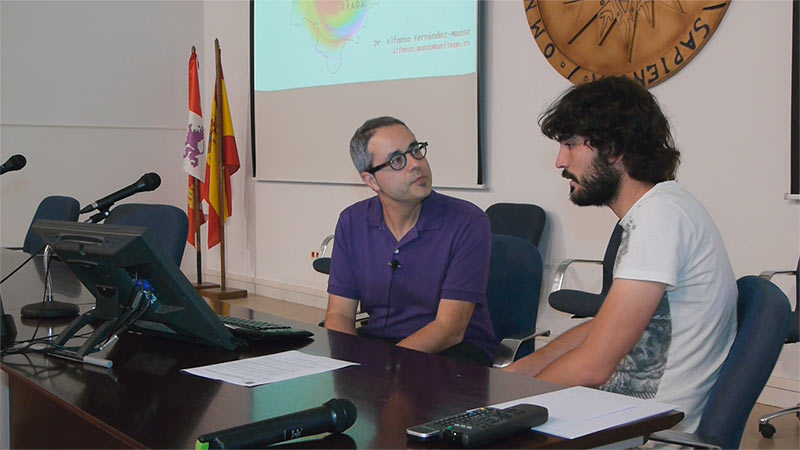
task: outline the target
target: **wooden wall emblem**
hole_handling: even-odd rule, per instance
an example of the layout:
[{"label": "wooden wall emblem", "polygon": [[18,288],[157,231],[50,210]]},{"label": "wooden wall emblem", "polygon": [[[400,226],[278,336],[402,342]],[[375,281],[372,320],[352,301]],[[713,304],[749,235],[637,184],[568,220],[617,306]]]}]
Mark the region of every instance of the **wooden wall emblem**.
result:
[{"label": "wooden wall emblem", "polygon": [[551,65],[575,85],[608,75],[623,75],[636,80],[648,88],[657,85],[676,73],[698,54],[714,33],[728,8],[731,0],[524,0],[526,15],[533,36],[538,46]]}]

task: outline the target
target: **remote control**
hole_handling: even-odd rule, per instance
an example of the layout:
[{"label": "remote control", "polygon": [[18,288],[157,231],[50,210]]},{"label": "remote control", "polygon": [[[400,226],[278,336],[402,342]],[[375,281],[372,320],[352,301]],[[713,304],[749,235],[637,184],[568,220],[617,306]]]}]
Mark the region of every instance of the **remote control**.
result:
[{"label": "remote control", "polygon": [[418,440],[426,440],[432,438],[438,438],[443,429],[457,422],[462,422],[472,418],[494,413],[495,408],[478,408],[475,409],[422,424],[407,428],[406,432],[409,437]]},{"label": "remote control", "polygon": [[546,408],[539,406],[527,404],[521,404],[505,409],[485,408],[489,411],[485,414],[475,415],[463,418],[445,427],[440,433],[440,438],[445,441],[453,442],[463,447],[480,447],[499,439],[544,423],[548,418],[548,412]]}]

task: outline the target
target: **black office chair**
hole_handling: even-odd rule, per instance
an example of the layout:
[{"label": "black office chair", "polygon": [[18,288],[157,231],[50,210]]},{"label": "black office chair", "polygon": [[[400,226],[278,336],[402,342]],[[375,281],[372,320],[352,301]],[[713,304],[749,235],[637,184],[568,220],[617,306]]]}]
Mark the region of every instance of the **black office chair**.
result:
[{"label": "black office chair", "polygon": [[[548,300],[550,305],[556,310],[573,314],[573,318],[594,317],[603,302],[613,282],[613,269],[617,253],[621,240],[623,229],[618,223],[612,233],[602,261],[582,259],[568,259],[563,261],[556,270],[552,287]],[[562,289],[567,268],[574,263],[602,264],[602,285],[601,292],[597,294],[576,290]]]},{"label": "black office chair", "polygon": [[334,239],[334,235],[330,235],[323,239],[319,249],[318,254],[312,261],[312,267],[318,272],[324,274],[329,274],[330,270],[331,259],[329,256],[325,256],[327,250],[330,242]]},{"label": "black office chair", "polygon": [[41,201],[37,208],[27,232],[21,250],[30,254],[41,253],[44,249],[45,244],[33,230],[31,227],[35,221],[41,219],[54,220],[77,221],[80,207],[78,201],[74,198],[66,196],[48,196]]},{"label": "black office chair", "polygon": [[[795,278],[795,286],[796,292],[795,301],[796,303],[792,315],[791,324],[790,329],[785,342],[787,344],[797,343],[800,339],[800,308],[797,307],[800,302],[800,272],[800,259],[799,257],[797,267],[794,271],[766,271],[761,273],[760,276],[766,279],[770,280],[776,275],[793,275]],[[768,422],[773,419],[788,414],[795,414],[800,420],[800,403],[792,407],[785,408],[770,414],[762,416],[759,420],[759,431],[765,438],[770,438],[775,434],[776,430],[775,426]]]},{"label": "black office chair", "polygon": [[[325,255],[330,244],[334,239],[334,235],[326,236],[321,243],[318,253],[312,261],[312,266],[316,272],[328,275],[330,273],[331,257]],[[356,317],[356,325],[357,327],[365,325],[368,321],[369,315],[361,309],[361,302],[358,303]],[[326,325],[324,320],[318,323],[318,326],[323,327]]]},{"label": "black office chair", "polygon": [[105,218],[104,223],[111,225],[125,225],[146,227],[154,241],[170,256],[177,266],[180,266],[186,244],[188,229],[188,218],[184,211],[174,206],[159,204],[144,204],[130,203],[117,206],[109,211],[109,215]]},{"label": "black office chair", "polygon": [[651,434],[651,440],[701,448],[738,448],[747,419],[759,395],[763,389],[775,365],[788,332],[791,319],[791,307],[785,294],[771,282],[756,276],[744,276],[737,281],[739,294],[737,305],[737,333],[728,355],[720,370],[719,376],[711,391],[696,432],[692,434],[668,430]]},{"label": "black office chair", "polygon": [[546,216],[545,212],[541,207],[531,204],[501,203],[497,203],[490,206],[486,211],[490,221],[491,234],[501,234],[519,237],[528,241],[538,248],[539,244],[546,222]]},{"label": "black office chair", "polygon": [[494,359],[493,367],[504,367],[521,357],[533,352],[534,338],[538,336],[549,336],[549,330],[536,330],[543,267],[542,258],[537,248],[527,240],[512,236],[500,234],[492,234],[492,247],[487,298],[487,303],[495,334],[501,342]]}]

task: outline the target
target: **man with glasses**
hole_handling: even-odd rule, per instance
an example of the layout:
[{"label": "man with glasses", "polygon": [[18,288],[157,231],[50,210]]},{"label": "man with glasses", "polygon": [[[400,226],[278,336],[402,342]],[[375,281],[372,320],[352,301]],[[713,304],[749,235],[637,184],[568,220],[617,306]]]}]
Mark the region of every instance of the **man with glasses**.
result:
[{"label": "man with glasses", "polygon": [[[341,213],[336,229],[328,288],[329,298],[325,324],[328,329],[384,339],[404,347],[486,365],[490,364],[497,345],[486,305],[491,239],[488,217],[479,208],[468,202],[440,194],[432,190],[431,170],[426,158],[428,142],[419,142],[402,121],[391,117],[379,117],[367,121],[357,129],[350,143],[350,154],[363,182],[378,195],[350,206]],[[357,331],[354,325],[358,301],[369,315],[369,322]]]}]

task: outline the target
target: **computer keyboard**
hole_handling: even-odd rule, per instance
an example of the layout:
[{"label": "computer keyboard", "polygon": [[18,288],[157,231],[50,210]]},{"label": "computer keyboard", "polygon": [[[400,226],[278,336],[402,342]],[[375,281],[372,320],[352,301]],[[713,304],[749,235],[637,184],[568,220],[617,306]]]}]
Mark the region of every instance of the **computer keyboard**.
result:
[{"label": "computer keyboard", "polygon": [[294,338],[295,339],[313,336],[312,332],[305,330],[293,328],[286,325],[259,321],[248,319],[219,315],[220,320],[231,332],[235,336],[248,341],[277,340]]}]

